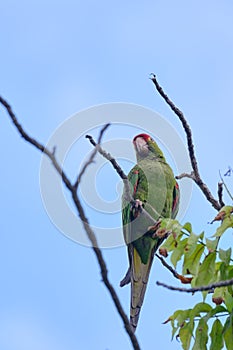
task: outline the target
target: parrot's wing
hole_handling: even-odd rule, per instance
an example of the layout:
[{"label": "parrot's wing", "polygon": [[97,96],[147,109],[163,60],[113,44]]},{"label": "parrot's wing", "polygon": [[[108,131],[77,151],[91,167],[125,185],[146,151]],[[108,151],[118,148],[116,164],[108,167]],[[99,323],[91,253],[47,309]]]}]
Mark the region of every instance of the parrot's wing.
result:
[{"label": "parrot's wing", "polygon": [[[145,179],[145,176],[141,168],[136,165],[130,172],[128,176],[129,183],[131,188],[131,194],[134,199],[138,199],[141,201],[145,201],[147,196],[147,191],[141,185],[141,179]],[[133,210],[132,209],[132,204],[128,202],[123,192],[122,209],[122,214],[123,230],[125,242],[127,245],[135,239],[131,234],[131,227],[130,223],[137,217],[137,211]]]},{"label": "parrot's wing", "polygon": [[175,182],[175,185],[173,191],[173,195],[172,212],[172,217],[174,220],[178,212],[180,199],[180,193],[179,186],[177,182]]},{"label": "parrot's wing", "polygon": [[[125,243],[128,245],[132,240],[131,233],[131,228],[130,223],[133,218],[132,217],[133,214],[131,210],[131,204],[125,198],[123,192],[122,205],[122,213],[123,231]],[[131,194],[133,195],[136,193],[139,181],[139,172],[137,166],[135,166],[130,172],[128,176],[129,183],[131,187]],[[122,287],[131,282],[131,263],[132,259],[131,254],[129,250],[129,245],[128,247],[128,248],[129,267],[124,278],[121,280],[120,285]]]},{"label": "parrot's wing", "polygon": [[[130,244],[134,239],[132,232],[132,228],[130,223],[136,218],[136,211],[132,210],[132,205],[125,198],[123,192],[122,205],[122,213],[123,231],[125,243],[129,246],[128,247],[129,269],[127,271],[125,276],[120,283],[121,288],[122,287],[131,282],[131,269],[132,255],[130,251]],[[144,174],[141,168],[136,164],[131,170],[128,176],[129,183],[131,188],[131,193],[134,199],[145,200],[147,193],[143,190],[138,191],[139,187],[140,179],[145,178]]]},{"label": "parrot's wing", "polygon": [[[148,280],[150,271],[152,265],[154,254],[154,250],[149,237],[143,237],[143,233],[139,240],[134,240],[135,238],[133,227],[133,221],[137,218],[138,212],[132,209],[132,205],[129,203],[125,203],[123,199],[123,208],[122,213],[124,238],[126,243],[128,246],[129,268],[125,276],[119,285],[123,286],[131,282],[131,297],[130,320],[132,328],[135,331],[138,321],[141,308],[143,302]],[[147,186],[144,173],[140,167],[136,165],[130,172],[128,177],[131,188],[133,198],[138,199],[143,202],[147,199]],[[143,244],[149,254],[145,264],[136,249],[138,245]],[[147,228],[146,226],[144,234]]]}]

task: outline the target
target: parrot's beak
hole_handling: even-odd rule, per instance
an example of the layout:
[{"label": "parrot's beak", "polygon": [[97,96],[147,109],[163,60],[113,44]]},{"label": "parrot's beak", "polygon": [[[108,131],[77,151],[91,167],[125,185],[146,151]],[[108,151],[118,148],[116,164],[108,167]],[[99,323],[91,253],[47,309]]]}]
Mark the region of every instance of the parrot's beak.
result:
[{"label": "parrot's beak", "polygon": [[140,154],[140,156],[144,157],[147,156],[149,151],[147,142],[141,137],[138,137],[134,142],[134,147],[135,145],[136,152]]}]

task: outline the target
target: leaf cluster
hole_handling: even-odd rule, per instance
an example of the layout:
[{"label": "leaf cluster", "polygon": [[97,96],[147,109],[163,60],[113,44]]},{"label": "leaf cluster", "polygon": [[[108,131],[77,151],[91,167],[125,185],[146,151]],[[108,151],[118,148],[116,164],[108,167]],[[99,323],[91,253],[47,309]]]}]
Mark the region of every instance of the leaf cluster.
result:
[{"label": "leaf cluster", "polygon": [[[225,281],[233,278],[233,261],[231,258],[232,248],[225,250],[218,248],[220,239],[227,230],[233,227],[233,207],[229,206],[224,206],[220,211],[213,221],[221,221],[219,226],[211,238],[206,238],[204,232],[200,234],[195,234],[190,223],[181,226],[178,221],[169,219],[162,220],[161,227],[165,228],[170,234],[168,238],[160,248],[160,253],[164,256],[170,255],[170,260],[175,269],[179,268],[183,274],[176,273],[181,283],[186,283],[190,282],[192,288],[197,288],[214,284],[221,281]],[[182,310],[176,310],[168,319],[165,323],[171,322],[172,330],[172,338],[180,339],[183,350],[191,350],[207,349],[208,340],[210,339],[210,345],[209,349],[214,350],[222,349],[225,345],[228,350],[233,349],[233,286],[231,284],[226,286],[214,288],[206,291],[202,291],[202,301],[195,305],[192,309]],[[206,298],[211,295],[212,303],[207,303]]]}]

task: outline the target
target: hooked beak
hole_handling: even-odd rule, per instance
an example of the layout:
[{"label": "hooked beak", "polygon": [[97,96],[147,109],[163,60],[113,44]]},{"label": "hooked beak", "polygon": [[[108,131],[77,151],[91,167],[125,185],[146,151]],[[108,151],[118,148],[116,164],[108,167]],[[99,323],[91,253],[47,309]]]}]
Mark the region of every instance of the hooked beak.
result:
[{"label": "hooked beak", "polygon": [[143,157],[147,156],[147,155],[149,152],[148,145],[146,141],[141,137],[138,137],[134,142],[134,144],[136,151],[139,155]]}]

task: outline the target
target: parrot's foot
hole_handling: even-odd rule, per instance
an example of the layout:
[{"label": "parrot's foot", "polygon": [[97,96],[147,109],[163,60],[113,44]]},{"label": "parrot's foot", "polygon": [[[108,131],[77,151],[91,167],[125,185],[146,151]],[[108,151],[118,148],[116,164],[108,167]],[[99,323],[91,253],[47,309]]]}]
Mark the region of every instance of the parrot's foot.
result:
[{"label": "parrot's foot", "polygon": [[156,223],[152,226],[149,226],[147,230],[147,233],[151,233],[153,235],[152,238],[155,238],[157,230],[160,228],[161,220],[162,219],[158,219]]},{"label": "parrot's foot", "polygon": [[136,218],[142,211],[143,206],[143,202],[138,199],[136,199],[136,200],[132,202],[131,209],[131,210],[133,213]]},{"label": "parrot's foot", "polygon": [[143,202],[138,199],[137,199],[133,202],[132,207],[132,208],[136,208],[140,210],[142,208],[143,204]]},{"label": "parrot's foot", "polygon": [[157,238],[162,239],[166,239],[171,233],[171,231],[166,229],[167,228],[160,228],[162,219],[159,219],[153,226],[149,226],[148,229],[147,233],[150,233],[152,238],[154,239]]},{"label": "parrot's foot", "polygon": [[172,232],[171,231],[166,229],[167,228],[162,228],[160,227],[161,221],[161,219],[159,219],[156,224],[152,227],[151,226],[151,230],[153,228],[154,231],[152,235],[152,238],[166,239]]},{"label": "parrot's foot", "polygon": [[122,287],[130,283],[131,279],[131,277],[130,266],[129,269],[127,271],[125,276],[120,283],[120,287]]}]

